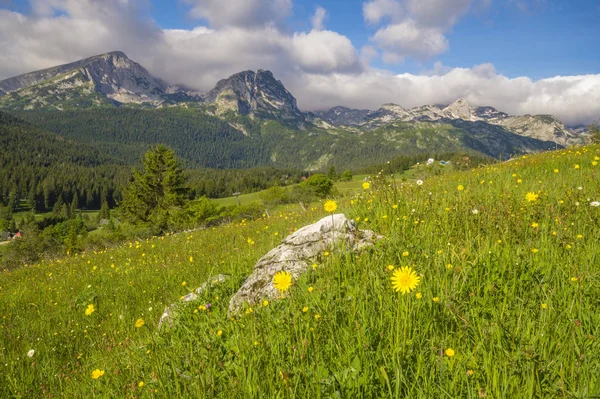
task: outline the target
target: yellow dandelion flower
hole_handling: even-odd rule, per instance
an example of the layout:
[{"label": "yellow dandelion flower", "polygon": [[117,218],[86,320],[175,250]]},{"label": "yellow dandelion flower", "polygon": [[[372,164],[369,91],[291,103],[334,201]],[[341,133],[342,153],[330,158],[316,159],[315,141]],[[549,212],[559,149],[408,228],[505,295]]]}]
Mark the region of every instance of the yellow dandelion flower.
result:
[{"label": "yellow dandelion flower", "polygon": [[222,330],[218,330],[216,334],[216,335],[220,337],[221,335],[222,337],[223,331]]},{"label": "yellow dandelion flower", "polygon": [[85,315],[88,316],[95,312],[95,308],[93,304],[89,304],[86,309],[85,311]]},{"label": "yellow dandelion flower", "polygon": [[457,189],[458,191],[462,191],[464,190],[464,186],[462,185],[458,185]]},{"label": "yellow dandelion flower", "polygon": [[317,265],[315,262],[312,266],[312,269],[315,270],[316,270],[318,266]]},{"label": "yellow dandelion flower", "polygon": [[186,280],[185,282],[184,280],[181,284],[182,286],[186,286],[187,284]]},{"label": "yellow dandelion flower", "polygon": [[547,308],[547,304],[546,303],[542,303],[540,307],[542,308],[540,309],[546,309]]},{"label": "yellow dandelion flower", "polygon": [[362,184],[362,188],[365,190],[369,189],[370,187],[370,183],[368,182],[363,182]]},{"label": "yellow dandelion flower", "polygon": [[578,278],[576,277],[571,277],[571,281],[573,282],[577,282],[578,280]]},{"label": "yellow dandelion flower", "polygon": [[439,300],[439,297],[435,297],[432,299],[434,303],[435,301],[436,303],[439,302],[440,298]]},{"label": "yellow dandelion flower", "polygon": [[318,314],[315,314],[314,316],[316,321],[317,320],[318,320],[322,317]]},{"label": "yellow dandelion flower", "polygon": [[574,167],[575,169],[579,169],[580,167],[580,165],[579,164],[575,164]]},{"label": "yellow dandelion flower", "polygon": [[453,267],[453,265],[451,264],[447,264],[446,267],[448,269],[452,269]]},{"label": "yellow dandelion flower", "polygon": [[418,299],[422,299],[422,294],[421,292],[417,292],[415,296],[417,300]]},{"label": "yellow dandelion flower", "polygon": [[475,373],[475,371],[470,369],[468,370],[467,371],[467,375],[470,376],[474,375]]},{"label": "yellow dandelion flower", "polygon": [[408,251],[404,251],[402,254],[403,257],[407,257],[409,256],[409,252]]},{"label": "yellow dandelion flower", "polygon": [[263,304],[263,307],[267,307],[269,305],[269,301],[268,300],[264,300],[262,304]]},{"label": "yellow dandelion flower", "polygon": [[105,371],[103,370],[96,369],[92,371],[92,375],[90,376],[94,379],[97,379],[104,375],[105,373]]},{"label": "yellow dandelion flower", "polygon": [[539,224],[537,222],[533,222],[535,223],[532,223],[531,227],[534,228],[538,228],[539,226]]},{"label": "yellow dandelion flower", "polygon": [[302,309],[303,314],[304,313],[308,312],[309,309],[308,306],[304,306]]},{"label": "yellow dandelion flower", "polygon": [[332,200],[329,200],[324,203],[324,210],[329,213],[334,213],[337,208],[337,204],[336,202]]},{"label": "yellow dandelion flower", "polygon": [[145,323],[143,319],[139,318],[140,319],[137,319],[135,323],[135,327],[138,328],[142,327]]},{"label": "yellow dandelion flower", "polygon": [[290,288],[292,284],[292,276],[289,272],[285,271],[280,271],[274,275],[273,280],[273,286],[282,294]]},{"label": "yellow dandelion flower", "polygon": [[455,351],[451,348],[447,348],[444,353],[445,353],[446,356],[451,357],[455,356]]},{"label": "yellow dandelion flower", "polygon": [[598,165],[598,161],[593,161],[592,164],[592,166],[597,166]]},{"label": "yellow dandelion flower", "polygon": [[528,192],[525,197],[528,202],[535,202],[539,197],[539,195],[534,192]]},{"label": "yellow dandelion flower", "polygon": [[392,284],[393,289],[398,292],[402,292],[402,294],[408,293],[416,288],[420,282],[420,278],[412,268],[407,266],[404,266],[399,269],[395,270],[391,278]]},{"label": "yellow dandelion flower", "polygon": [[388,264],[387,269],[391,271],[394,270],[394,266],[393,265],[389,265]]},{"label": "yellow dandelion flower", "polygon": [[311,285],[310,287],[308,287],[307,291],[309,292],[307,293],[312,293],[314,289]]},{"label": "yellow dandelion flower", "polygon": [[142,381],[141,380],[138,384],[139,389],[140,388],[144,386],[144,382]]},{"label": "yellow dandelion flower", "polygon": [[539,252],[540,251],[536,248],[532,248],[531,250],[532,254],[533,252],[534,254]]}]

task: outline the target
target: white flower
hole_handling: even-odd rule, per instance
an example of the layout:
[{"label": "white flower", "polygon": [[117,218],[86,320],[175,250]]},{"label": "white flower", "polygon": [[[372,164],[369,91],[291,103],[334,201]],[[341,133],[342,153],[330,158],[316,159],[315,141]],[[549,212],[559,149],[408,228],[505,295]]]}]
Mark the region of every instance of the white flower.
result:
[{"label": "white flower", "polygon": [[36,350],[32,349],[27,352],[27,356],[30,358],[33,357],[33,356],[35,352],[35,351]]},{"label": "white flower", "polygon": [[433,158],[429,158],[427,162],[427,165],[430,165],[434,163],[434,159]]},{"label": "white flower", "polygon": [[581,191],[582,189],[583,191],[583,187],[580,186],[576,188]]},{"label": "white flower", "polygon": [[581,204],[579,202],[575,202],[575,206],[579,206]]},{"label": "white flower", "polygon": [[590,205],[594,207],[599,207],[600,205],[600,201],[593,201],[595,202],[591,202]]},{"label": "white flower", "polygon": [[417,179],[416,184],[419,186],[423,185],[423,181],[422,180],[418,180]]},{"label": "white flower", "polygon": [[478,209],[473,209],[472,212],[475,216],[476,215],[479,213]]}]

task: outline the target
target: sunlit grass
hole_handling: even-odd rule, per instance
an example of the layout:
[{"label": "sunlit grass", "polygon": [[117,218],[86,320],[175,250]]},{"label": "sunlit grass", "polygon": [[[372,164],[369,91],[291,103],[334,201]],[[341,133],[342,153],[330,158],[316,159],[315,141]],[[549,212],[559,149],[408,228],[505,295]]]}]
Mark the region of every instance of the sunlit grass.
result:
[{"label": "sunlit grass", "polygon": [[[263,219],[130,243],[105,252],[85,254],[0,274],[0,397],[305,397],[510,398],[592,397],[600,392],[600,208],[590,204],[600,200],[600,168],[592,164],[600,154],[598,145],[533,156],[468,172],[424,180],[423,186],[376,175],[367,190],[360,188],[353,197],[336,198],[338,209],[360,225],[387,237],[372,248],[357,254],[344,251],[324,252],[306,274],[294,282],[282,300],[264,302],[233,317],[227,316],[228,299],[241,285],[256,261],[293,231],[326,215],[321,203],[305,213],[296,208],[273,212]],[[164,308],[220,272],[232,276],[228,281],[205,292],[199,300],[181,307],[173,328],[157,331],[157,323]],[[403,266],[410,266],[421,279],[407,294],[393,291],[392,273]],[[534,201],[526,200],[531,191],[538,196]]]}]

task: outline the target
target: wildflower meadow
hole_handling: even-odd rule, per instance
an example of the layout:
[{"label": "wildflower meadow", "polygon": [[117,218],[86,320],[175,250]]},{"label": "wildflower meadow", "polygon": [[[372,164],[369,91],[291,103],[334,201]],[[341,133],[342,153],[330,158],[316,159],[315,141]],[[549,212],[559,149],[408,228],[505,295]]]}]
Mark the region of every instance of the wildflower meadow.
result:
[{"label": "wildflower meadow", "polygon": [[[514,398],[600,398],[600,146],[586,146],[522,157],[469,171],[403,181],[379,173],[346,194],[308,207],[282,206],[255,220],[130,242],[105,251],[70,255],[0,274],[0,398]],[[360,229],[370,229],[386,238],[357,253],[334,244],[316,259],[307,273],[296,279],[282,270],[272,282],[282,296],[230,315],[228,301],[252,270],[254,263],[293,231],[335,212],[353,219]],[[231,276],[227,281],[210,286],[196,301],[181,304],[172,326],[157,327],[164,309],[218,274]]]}]

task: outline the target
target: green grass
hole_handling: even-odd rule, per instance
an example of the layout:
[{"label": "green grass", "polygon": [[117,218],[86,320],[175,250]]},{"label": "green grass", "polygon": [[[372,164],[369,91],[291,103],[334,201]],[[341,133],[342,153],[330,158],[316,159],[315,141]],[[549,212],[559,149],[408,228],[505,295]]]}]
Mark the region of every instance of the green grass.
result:
[{"label": "green grass", "polygon": [[[311,270],[294,283],[287,296],[233,317],[227,315],[227,302],[251,271],[255,262],[294,230],[325,216],[320,205],[304,212],[270,212],[272,217],[127,244],[105,252],[84,254],[0,274],[0,397],[287,398],[396,398],[591,398],[600,393],[600,207],[590,206],[590,201],[600,201],[600,167],[591,165],[600,154],[599,145],[543,154],[466,172],[425,179],[424,185],[375,178],[370,189],[349,198],[338,198],[340,211],[387,238],[357,255],[340,249],[321,255]],[[183,306],[173,328],[159,331],[156,326],[164,307],[218,273],[230,274],[230,280],[207,291],[199,301]],[[422,278],[416,290],[405,296],[392,290],[390,267],[411,266]],[[90,377],[95,369],[106,372],[98,380]],[[527,192],[539,195],[535,201],[526,201]],[[87,317],[84,310],[93,303],[95,311]],[[134,327],[137,319],[144,319],[143,327]],[[210,312],[198,307],[211,302]],[[456,355],[446,355],[450,347]]]}]

